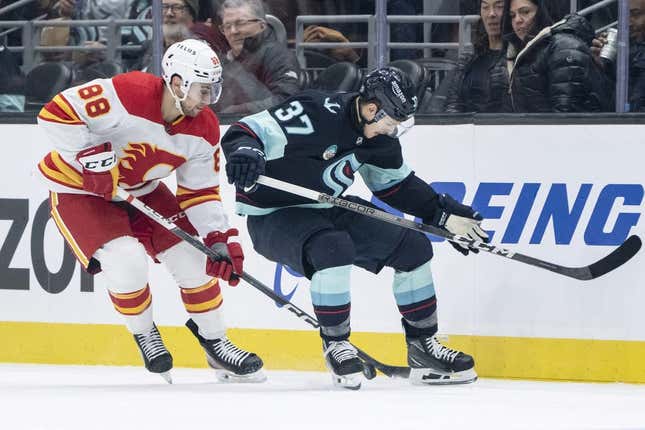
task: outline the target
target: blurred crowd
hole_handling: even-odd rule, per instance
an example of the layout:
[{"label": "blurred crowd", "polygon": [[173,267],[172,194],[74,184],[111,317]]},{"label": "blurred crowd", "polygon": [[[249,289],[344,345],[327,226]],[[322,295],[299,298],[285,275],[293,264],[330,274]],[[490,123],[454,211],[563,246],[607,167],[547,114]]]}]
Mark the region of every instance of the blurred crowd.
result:
[{"label": "blurred crowd", "polygon": [[[616,61],[617,2],[584,16],[570,13],[570,0],[387,0],[387,15],[479,15],[480,19],[473,25],[470,44],[459,49],[441,48],[392,49],[389,53],[390,64],[400,68],[417,83],[420,113],[609,112],[615,111]],[[307,87],[354,92],[369,65],[368,49],[343,46],[349,42],[367,42],[369,36],[366,22],[305,24],[301,39],[305,43],[336,42],[336,47],[323,49],[306,48],[296,57],[296,17],[304,15],[374,15],[375,1],[305,0],[161,0],[164,48],[185,38],[198,38],[208,43],[218,55],[224,69],[223,95],[213,109],[220,114],[241,115],[260,111]],[[115,31],[103,24],[81,23],[88,20],[148,20],[152,17],[151,0],[0,0],[0,62],[0,112],[36,111],[55,94],[66,87],[132,70],[153,71],[152,27],[146,23],[119,25]],[[645,0],[629,0],[629,110],[645,112]],[[462,41],[459,24],[391,24],[389,35],[391,42],[423,42],[446,43]],[[19,47],[28,46],[21,22],[34,22],[31,47],[24,54]],[[578,0],[579,10],[594,4],[599,0]]]}]

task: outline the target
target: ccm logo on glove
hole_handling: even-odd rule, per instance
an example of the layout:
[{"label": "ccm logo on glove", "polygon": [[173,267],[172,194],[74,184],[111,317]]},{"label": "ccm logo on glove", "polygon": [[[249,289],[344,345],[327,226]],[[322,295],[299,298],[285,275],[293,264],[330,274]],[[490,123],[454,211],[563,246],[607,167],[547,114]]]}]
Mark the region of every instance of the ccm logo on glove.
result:
[{"label": "ccm logo on glove", "polygon": [[76,157],[77,161],[81,164],[82,168],[83,184],[83,189],[94,194],[102,196],[105,200],[110,201],[114,198],[117,187],[119,175],[118,160],[116,154],[113,150],[110,142],[106,142],[79,152]]}]

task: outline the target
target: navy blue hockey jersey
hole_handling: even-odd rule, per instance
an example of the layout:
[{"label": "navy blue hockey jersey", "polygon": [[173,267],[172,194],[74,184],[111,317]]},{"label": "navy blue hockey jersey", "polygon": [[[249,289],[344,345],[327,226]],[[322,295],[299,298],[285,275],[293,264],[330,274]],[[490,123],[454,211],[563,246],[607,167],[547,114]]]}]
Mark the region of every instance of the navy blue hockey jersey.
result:
[{"label": "navy blue hockey jersey", "polygon": [[[403,160],[399,140],[383,135],[367,140],[360,131],[356,103],[357,93],[331,93],[308,90],[291,97],[281,104],[264,111],[243,118],[228,129],[221,142],[225,157],[240,146],[253,146],[262,150],[266,155],[267,162],[265,175],[338,197],[353,183],[355,172],[359,173],[368,187],[377,195],[384,193],[389,195],[397,190],[396,186],[414,174]],[[314,202],[308,199],[260,185],[254,192],[246,193],[238,190],[236,198],[236,211],[243,215],[262,215],[280,208],[292,206],[313,207],[329,207],[329,204]],[[436,195],[423,182],[424,193],[431,199]]]}]

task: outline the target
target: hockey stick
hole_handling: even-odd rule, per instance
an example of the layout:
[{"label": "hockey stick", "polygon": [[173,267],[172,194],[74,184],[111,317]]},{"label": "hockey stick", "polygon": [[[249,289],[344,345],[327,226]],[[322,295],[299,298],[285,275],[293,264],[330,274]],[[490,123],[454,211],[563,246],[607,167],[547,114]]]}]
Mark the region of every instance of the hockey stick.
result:
[{"label": "hockey stick", "polygon": [[641,239],[636,235],[631,236],[617,248],[608,255],[590,265],[581,267],[568,267],[549,262],[490,244],[468,238],[470,237],[453,234],[445,230],[429,225],[409,220],[372,207],[353,202],[272,178],[261,175],[256,182],[269,187],[342,208],[409,229],[442,237],[450,241],[526,264],[551,271],[561,275],[580,280],[589,280],[597,278],[621,266],[633,257],[641,247]]},{"label": "hockey stick", "polygon": [[[156,211],[123,189],[117,189],[116,195],[162,226],[176,236],[185,241],[203,253],[209,258],[213,260],[221,260],[226,258],[208,247],[197,238],[191,235],[185,231]],[[272,299],[316,329],[320,327],[316,318],[312,316],[292,303],[276,293],[270,288],[246,272],[239,274],[240,278]],[[402,366],[391,366],[380,362],[369,355],[354,345],[358,352],[359,357],[367,364],[366,375],[367,379],[372,379],[375,375],[374,367],[389,377],[408,378],[410,373],[410,368]]]}]

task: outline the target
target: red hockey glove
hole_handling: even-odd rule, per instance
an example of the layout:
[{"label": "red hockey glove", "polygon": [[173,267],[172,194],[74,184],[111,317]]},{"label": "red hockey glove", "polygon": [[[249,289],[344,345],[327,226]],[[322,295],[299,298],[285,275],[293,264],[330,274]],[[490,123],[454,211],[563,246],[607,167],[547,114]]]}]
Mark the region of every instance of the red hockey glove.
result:
[{"label": "red hockey glove", "polygon": [[95,146],[79,152],[76,157],[77,161],[82,165],[83,189],[89,192],[100,195],[107,201],[113,200],[117,187],[119,175],[118,160],[115,153],[112,149],[110,141]]},{"label": "red hockey glove", "polygon": [[211,276],[227,281],[230,286],[236,286],[239,282],[239,276],[243,271],[244,254],[241,245],[236,242],[227,242],[229,237],[238,235],[238,230],[233,228],[223,232],[215,231],[208,234],[204,240],[205,245],[212,249],[217,253],[225,257],[225,259],[215,261],[208,258],[206,264],[206,273]]}]

